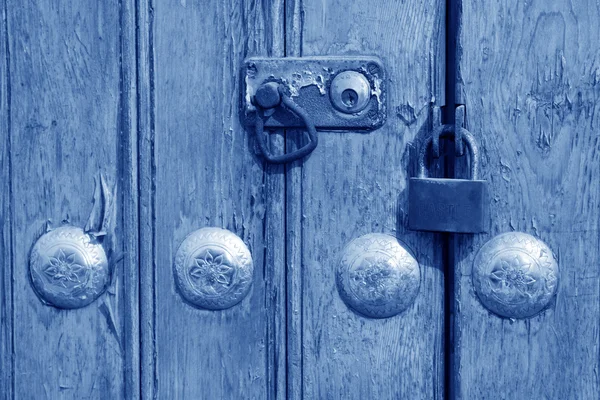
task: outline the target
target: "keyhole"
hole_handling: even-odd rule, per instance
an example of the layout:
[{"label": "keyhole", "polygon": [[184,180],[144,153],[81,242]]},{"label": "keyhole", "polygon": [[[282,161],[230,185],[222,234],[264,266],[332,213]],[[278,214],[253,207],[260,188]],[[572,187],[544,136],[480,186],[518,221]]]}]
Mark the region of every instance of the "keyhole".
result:
[{"label": "keyhole", "polygon": [[354,106],[357,103],[358,99],[358,95],[356,91],[352,89],[347,89],[342,92],[341,98],[342,96],[342,101],[344,105],[350,108]]}]

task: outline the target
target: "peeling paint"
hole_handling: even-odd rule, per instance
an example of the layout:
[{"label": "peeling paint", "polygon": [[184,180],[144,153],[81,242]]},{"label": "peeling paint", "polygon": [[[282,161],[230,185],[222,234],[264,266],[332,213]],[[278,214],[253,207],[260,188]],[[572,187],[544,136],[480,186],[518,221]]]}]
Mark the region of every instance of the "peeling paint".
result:
[{"label": "peeling paint", "polygon": [[416,122],[417,120],[415,113],[415,109],[408,103],[400,105],[396,109],[396,114],[403,122],[406,126],[410,126]]},{"label": "peeling paint", "polygon": [[502,177],[506,182],[510,182],[511,180],[512,169],[511,169],[509,164],[505,162],[500,157],[500,169]]},{"label": "peeling paint", "polygon": [[[256,108],[251,102],[259,87],[265,82],[277,82],[283,84],[291,98],[297,99],[302,96],[302,100],[295,100],[314,118],[316,127],[325,127],[329,130],[341,129],[346,130],[370,131],[379,127],[385,122],[385,73],[380,61],[372,57],[317,57],[295,58],[251,58],[245,61],[243,104],[245,125],[253,125],[253,118]],[[367,79],[370,87],[369,102],[365,110],[352,114],[348,113],[344,114],[334,109],[329,97],[329,87],[333,79],[338,73],[351,70],[362,73]],[[300,122],[286,116],[284,112],[276,110],[279,115],[266,117],[265,126],[273,128],[302,126]],[[308,90],[313,87],[317,90]]]}]

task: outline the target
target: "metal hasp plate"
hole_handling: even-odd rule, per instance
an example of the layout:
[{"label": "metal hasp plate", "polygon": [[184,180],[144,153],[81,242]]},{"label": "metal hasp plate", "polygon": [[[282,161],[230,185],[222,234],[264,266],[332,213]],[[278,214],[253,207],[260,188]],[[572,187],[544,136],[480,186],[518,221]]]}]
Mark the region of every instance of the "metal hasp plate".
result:
[{"label": "metal hasp plate", "polygon": [[[385,73],[381,61],[374,57],[311,57],[293,58],[250,58],[245,61],[242,72],[244,85],[242,101],[243,117],[246,126],[254,125],[256,110],[253,99],[259,87],[266,82],[275,82],[283,85],[294,103],[307,113],[318,130],[369,131],[382,127],[386,119],[385,94]],[[305,124],[298,116],[279,106],[264,121],[265,128],[304,128]]]}]

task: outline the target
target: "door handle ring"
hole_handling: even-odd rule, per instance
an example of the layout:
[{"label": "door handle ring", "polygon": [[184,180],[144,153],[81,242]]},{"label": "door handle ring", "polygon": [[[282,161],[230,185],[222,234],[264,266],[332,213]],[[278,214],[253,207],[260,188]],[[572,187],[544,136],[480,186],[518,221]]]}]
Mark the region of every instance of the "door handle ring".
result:
[{"label": "door handle ring", "polygon": [[[318,143],[317,131],[307,112],[294,102],[284,91],[283,85],[273,82],[268,82],[261,86],[254,97],[254,103],[256,107],[255,128],[255,132],[261,152],[266,160],[271,163],[278,164],[285,164],[305,157],[315,149]],[[308,137],[308,143],[299,149],[282,155],[274,155],[268,147],[264,131],[264,111],[282,106],[297,115],[303,122],[306,128],[306,133]]]}]

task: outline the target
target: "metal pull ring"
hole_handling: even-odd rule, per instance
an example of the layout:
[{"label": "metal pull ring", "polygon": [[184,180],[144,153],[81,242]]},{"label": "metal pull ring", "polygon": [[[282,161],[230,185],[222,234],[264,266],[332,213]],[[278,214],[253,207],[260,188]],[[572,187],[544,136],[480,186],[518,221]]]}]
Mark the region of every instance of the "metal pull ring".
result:
[{"label": "metal pull ring", "polygon": [[[271,163],[280,164],[288,163],[303,158],[312,152],[316,147],[318,143],[318,139],[315,126],[310,119],[308,115],[303,109],[293,102],[291,98],[284,93],[283,86],[275,82],[270,82],[264,84],[258,89],[254,98],[254,103],[257,109],[255,121],[255,131],[261,151],[266,160]],[[306,132],[309,140],[307,144],[301,148],[292,152],[281,155],[273,155],[267,145],[264,132],[264,111],[283,105],[283,106],[301,118],[306,127]]]}]

